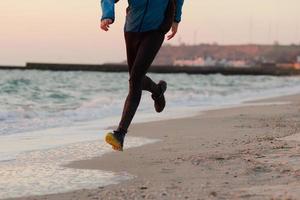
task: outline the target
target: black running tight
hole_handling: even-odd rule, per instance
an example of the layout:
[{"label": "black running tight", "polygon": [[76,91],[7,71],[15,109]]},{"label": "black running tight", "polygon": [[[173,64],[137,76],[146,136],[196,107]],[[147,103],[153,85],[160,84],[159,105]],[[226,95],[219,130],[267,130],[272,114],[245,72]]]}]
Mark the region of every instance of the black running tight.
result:
[{"label": "black running tight", "polygon": [[165,34],[160,31],[149,31],[147,32],[125,32],[126,49],[127,53],[127,58],[129,73],[129,92],[125,102],[121,119],[119,126],[117,130],[121,132],[126,133],[139,105],[142,93],[142,89],[148,91],[156,95],[160,95],[160,90],[156,83],[150,78],[146,75],[147,71],[151,65],[162,44],[164,40]]}]

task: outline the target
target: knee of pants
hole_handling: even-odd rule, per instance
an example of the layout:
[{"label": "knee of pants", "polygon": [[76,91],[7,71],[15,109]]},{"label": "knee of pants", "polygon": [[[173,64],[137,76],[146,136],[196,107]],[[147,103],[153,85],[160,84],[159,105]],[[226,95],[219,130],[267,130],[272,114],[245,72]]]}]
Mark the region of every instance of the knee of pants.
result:
[{"label": "knee of pants", "polygon": [[143,77],[138,77],[132,76],[131,78],[130,76],[129,83],[130,89],[133,89],[140,90],[138,89],[142,90],[142,83]]}]

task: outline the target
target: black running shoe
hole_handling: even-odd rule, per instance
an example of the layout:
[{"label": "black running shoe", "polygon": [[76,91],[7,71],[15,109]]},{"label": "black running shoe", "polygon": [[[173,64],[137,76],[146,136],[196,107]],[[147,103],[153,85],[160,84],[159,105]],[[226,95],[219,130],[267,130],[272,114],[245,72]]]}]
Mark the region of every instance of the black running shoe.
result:
[{"label": "black running shoe", "polygon": [[160,95],[156,96],[157,95],[152,94],[152,96],[151,96],[154,101],[154,105],[156,112],[160,113],[161,112],[164,110],[166,103],[164,94],[167,88],[167,83],[165,81],[161,80],[160,82],[159,80],[158,87],[159,87],[161,92]]}]

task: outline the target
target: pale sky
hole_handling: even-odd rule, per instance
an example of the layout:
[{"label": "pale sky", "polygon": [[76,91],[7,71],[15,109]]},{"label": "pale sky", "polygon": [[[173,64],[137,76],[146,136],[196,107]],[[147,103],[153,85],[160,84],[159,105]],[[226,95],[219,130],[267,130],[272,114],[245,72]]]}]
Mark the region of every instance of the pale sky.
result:
[{"label": "pale sky", "polygon": [[[51,62],[74,63],[92,63],[117,62],[125,60],[125,48],[123,36],[123,27],[125,16],[126,0],[121,0],[116,6],[116,21],[109,32],[100,32],[99,25],[101,13],[99,0],[0,0],[0,65],[23,65],[27,62]],[[179,32],[176,38],[164,44],[176,44],[184,42],[188,44],[216,42],[220,44],[263,43],[272,43],[276,40],[283,44],[300,43],[300,0],[185,0],[182,19]]]}]

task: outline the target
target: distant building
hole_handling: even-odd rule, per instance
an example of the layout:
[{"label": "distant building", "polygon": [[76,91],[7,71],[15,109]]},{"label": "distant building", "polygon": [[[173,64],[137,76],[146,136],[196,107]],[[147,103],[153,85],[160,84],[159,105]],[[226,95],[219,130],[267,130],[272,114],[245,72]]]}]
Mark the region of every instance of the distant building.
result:
[{"label": "distant building", "polygon": [[176,66],[201,66],[199,67],[204,66],[215,66],[217,65],[217,61],[215,60],[211,57],[201,58],[203,57],[199,57],[197,58],[192,60],[190,59],[181,59],[175,60],[173,64]]},{"label": "distant building", "polygon": [[295,69],[300,70],[300,56],[297,56],[296,62],[294,63],[283,63],[277,64],[277,66],[282,68],[286,68],[293,69],[291,68]]},{"label": "distant building", "polygon": [[300,69],[300,56],[297,56],[297,61],[294,65],[295,70],[296,69]]},{"label": "distant building", "polygon": [[248,67],[248,65],[246,61],[244,60],[231,60],[233,61],[229,61],[227,65],[229,66],[236,67]]},{"label": "distant building", "polygon": [[288,68],[286,69],[293,68],[296,66],[292,63],[281,63],[277,64],[277,67],[284,68]]},{"label": "distant building", "polygon": [[218,64],[220,66],[227,66],[228,64],[228,63],[227,59],[224,58],[220,60],[219,59]]},{"label": "distant building", "polygon": [[269,61],[271,62],[263,62],[259,63],[258,62],[259,66],[271,68],[275,68],[277,66],[276,62],[275,62]]},{"label": "distant building", "polygon": [[203,66],[205,63],[204,59],[200,57],[198,58],[193,60],[185,59],[179,59],[174,61],[173,65],[178,66]]},{"label": "distant building", "polygon": [[181,59],[175,60],[173,64],[176,66],[197,66],[201,67],[205,66],[206,67],[211,66],[215,66],[234,67],[249,67],[249,65],[246,60],[228,60],[224,58],[220,60],[217,60],[209,56],[205,58],[199,57],[195,59]]},{"label": "distant building", "polygon": [[300,68],[300,63],[295,63],[294,66],[294,68],[299,70]]},{"label": "distant building", "polygon": [[209,56],[210,57],[205,58],[204,62],[204,66],[216,66],[217,62],[217,61],[213,59],[213,58]]}]

